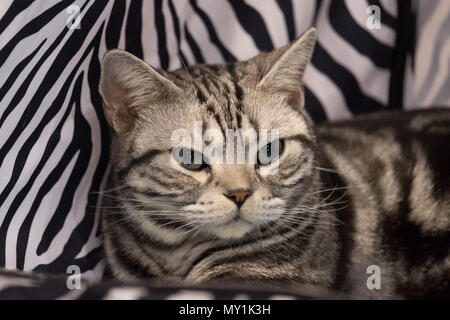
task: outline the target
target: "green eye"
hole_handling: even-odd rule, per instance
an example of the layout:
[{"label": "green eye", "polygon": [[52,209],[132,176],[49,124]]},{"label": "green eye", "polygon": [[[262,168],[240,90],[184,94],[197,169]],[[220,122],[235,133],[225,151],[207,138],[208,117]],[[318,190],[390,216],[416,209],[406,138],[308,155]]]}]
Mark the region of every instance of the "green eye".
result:
[{"label": "green eye", "polygon": [[284,141],[282,140],[275,140],[270,143],[264,146],[258,151],[258,155],[257,164],[261,165],[265,165],[269,164],[278,158],[281,154],[284,149]]},{"label": "green eye", "polygon": [[194,171],[198,171],[204,167],[204,164],[202,163],[200,164],[182,164],[186,169]]},{"label": "green eye", "polygon": [[192,171],[199,171],[205,168],[206,164],[204,163],[202,158],[202,154],[196,151],[186,148],[179,148],[174,154],[177,161],[177,162],[185,168]]}]

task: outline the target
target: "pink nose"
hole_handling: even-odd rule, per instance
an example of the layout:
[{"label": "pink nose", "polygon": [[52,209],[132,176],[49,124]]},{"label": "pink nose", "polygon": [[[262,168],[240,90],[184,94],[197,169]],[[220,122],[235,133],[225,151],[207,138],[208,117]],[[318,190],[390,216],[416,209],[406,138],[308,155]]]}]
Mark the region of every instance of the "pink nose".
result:
[{"label": "pink nose", "polygon": [[227,197],[234,201],[238,206],[238,207],[242,205],[246,199],[250,194],[250,192],[248,191],[233,191],[235,192],[231,192],[225,195]]}]

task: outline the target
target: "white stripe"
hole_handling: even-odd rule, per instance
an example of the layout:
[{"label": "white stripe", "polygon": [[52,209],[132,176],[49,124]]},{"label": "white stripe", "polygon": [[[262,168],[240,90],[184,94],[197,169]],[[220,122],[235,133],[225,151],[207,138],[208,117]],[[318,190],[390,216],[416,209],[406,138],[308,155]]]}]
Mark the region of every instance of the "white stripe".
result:
[{"label": "white stripe", "polygon": [[169,65],[168,70],[174,70],[178,69],[182,66],[181,63],[181,58],[178,54],[178,44],[177,39],[175,33],[173,21],[171,13],[169,8],[168,1],[164,1],[162,9],[165,18],[166,40],[166,46],[168,51],[169,59]]},{"label": "white stripe", "polygon": [[184,55],[187,61],[183,62],[187,65],[191,65],[196,63],[195,58],[187,42],[184,28],[187,18],[192,14],[192,9],[188,5],[187,1],[180,0],[178,1],[174,1],[172,2],[174,6],[176,14],[178,18],[180,26],[180,48]]},{"label": "white stripe", "polygon": [[316,0],[303,0],[301,1],[292,1],[293,6],[294,20],[295,18],[296,35],[298,36],[305,32],[308,28],[312,26],[314,17],[316,4]]},{"label": "white stripe", "polygon": [[3,18],[4,15],[13,2],[13,0],[4,0],[0,2],[0,19]]},{"label": "white stripe", "polygon": [[245,30],[239,22],[234,10],[228,2],[224,2],[220,5],[214,6],[210,5],[210,2],[199,2],[199,6],[205,11],[210,18],[221,42],[238,60],[246,60],[258,54],[259,52],[253,39]]},{"label": "white stripe", "polygon": [[207,63],[221,63],[225,61],[222,55],[218,48],[210,40],[208,31],[202,20],[194,12],[187,22],[187,27],[195,42],[200,49],[202,55]]},{"label": "white stripe", "polygon": [[425,84],[425,82],[428,77],[434,57],[434,50],[430,50],[430,48],[435,48],[441,26],[450,13],[450,1],[439,1],[432,15],[428,18],[428,22],[424,25],[417,44],[417,48],[415,60],[421,62],[415,64],[416,68],[415,74],[416,78],[415,87],[416,92],[420,92]]},{"label": "white stripe", "polygon": [[[378,68],[367,56],[361,54],[349,43],[340,37],[329,23],[328,16],[330,1],[326,1],[323,5],[319,14],[318,25],[318,34],[319,42],[331,57],[339,64],[349,71],[356,79],[363,94],[372,98],[378,101],[382,104],[387,105],[388,101],[389,92],[390,70]],[[325,105],[332,106],[334,102],[330,101]]]},{"label": "white stripe", "polygon": [[143,56],[144,60],[152,66],[156,68],[160,68],[161,64],[158,49],[158,39],[157,30],[154,18],[155,16],[154,5],[154,1],[143,1],[142,7],[142,11],[145,15],[142,20],[142,31],[141,37],[143,52]]},{"label": "white stripe", "polygon": [[[391,16],[396,17],[397,17],[397,9],[398,5],[397,1],[391,0],[380,0],[380,3],[386,12],[387,11]],[[381,17],[381,21],[383,21],[383,17]]]},{"label": "white stripe", "polygon": [[319,71],[311,64],[306,68],[305,79],[305,83],[312,92],[317,98],[323,107],[328,119],[335,120],[350,118],[353,116],[347,108],[345,98],[337,86],[324,74]]},{"label": "white stripe", "polygon": [[212,300],[214,299],[214,295],[210,292],[206,291],[188,290],[181,290],[176,293],[167,296],[165,300]]},{"label": "white stripe", "polygon": [[109,289],[106,295],[103,299],[104,300],[136,300],[146,296],[147,295],[147,291],[143,288],[139,287],[115,287],[110,289]]},{"label": "white stripe", "polygon": [[272,0],[245,0],[246,3],[254,8],[262,17],[267,28],[270,37],[273,43],[275,49],[283,46],[289,43],[288,33],[284,16],[278,5]]},{"label": "white stripe", "polygon": [[440,53],[437,71],[437,74],[434,75],[434,78],[430,88],[422,105],[431,105],[436,103],[436,99],[438,94],[444,87],[444,86],[448,80],[449,76],[450,48],[450,37],[442,48]]}]

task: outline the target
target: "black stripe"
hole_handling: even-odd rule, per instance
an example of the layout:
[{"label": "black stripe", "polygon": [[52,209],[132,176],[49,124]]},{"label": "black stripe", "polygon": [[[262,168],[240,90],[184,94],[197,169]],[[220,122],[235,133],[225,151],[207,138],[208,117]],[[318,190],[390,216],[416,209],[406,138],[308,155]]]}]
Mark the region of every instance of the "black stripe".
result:
[{"label": "black stripe", "polygon": [[[183,185],[178,178],[171,175],[167,174],[167,172],[162,172],[160,168],[157,168],[149,166],[149,168],[156,172],[164,174],[166,178],[169,181],[164,181],[160,178],[156,176],[150,174],[144,173],[145,174],[140,174],[140,177],[146,180],[154,181],[155,182],[161,186],[167,189],[171,189],[172,192],[181,191],[185,190],[179,187]],[[190,176],[187,177],[191,178]]]},{"label": "black stripe", "polygon": [[158,55],[160,59],[161,64],[161,68],[167,70],[169,66],[169,55],[168,50],[166,44],[166,35],[165,20],[164,15],[162,9],[162,0],[154,0],[154,16],[158,38]]},{"label": "black stripe", "polygon": [[95,266],[102,260],[104,256],[103,255],[102,248],[98,247],[89,252],[86,256],[78,258],[74,258],[72,263],[70,264],[80,267],[81,272],[83,273],[90,270],[94,269]]},{"label": "black stripe", "polygon": [[314,20],[313,18],[314,23],[312,24],[316,25],[318,20],[319,15],[321,7],[322,7],[322,0],[317,0],[315,1],[315,5]]},{"label": "black stripe", "polygon": [[204,104],[208,101],[207,100],[201,89],[197,87],[196,92],[197,97],[200,103],[200,104]]},{"label": "black stripe", "polygon": [[242,124],[242,116],[240,111],[237,111],[236,114],[237,127],[240,128],[241,128]]},{"label": "black stripe", "polygon": [[214,114],[214,118],[216,121],[221,130],[222,133],[224,137],[226,137],[226,133],[225,129],[222,124],[220,117],[218,114]]},{"label": "black stripe", "polygon": [[226,68],[231,77],[231,80],[233,84],[236,97],[237,101],[236,102],[236,109],[240,111],[242,110],[242,101],[244,96],[244,92],[243,88],[239,85],[240,76],[237,71],[237,68],[235,63],[228,63],[227,65],[226,63]]},{"label": "black stripe", "polygon": [[142,240],[144,240],[146,244],[159,244],[164,245],[158,249],[165,249],[176,248],[177,245],[164,244],[150,238],[149,235],[144,234],[141,228],[139,223],[135,223],[135,221],[128,219],[122,220],[119,215],[116,215],[111,218],[114,218],[116,227],[120,229],[123,232],[128,234],[134,241],[136,246],[140,249],[144,251],[147,255],[154,263],[154,264],[158,266],[164,274],[168,274],[167,269],[156,259],[147,254],[142,245]]},{"label": "black stripe", "polygon": [[[139,260],[132,256],[128,254],[129,250],[121,246],[121,239],[120,241],[121,236],[115,233],[111,233],[110,236],[113,248],[112,251],[115,258],[123,267],[125,269],[130,273],[135,276],[139,278],[150,278],[154,277],[150,270],[141,264]],[[120,226],[120,224],[117,225]],[[111,269],[114,270],[114,268]]]},{"label": "black stripe", "polygon": [[[354,241],[353,236],[355,229],[355,215],[351,200],[347,194],[345,188],[346,184],[338,174],[330,172],[320,171],[320,177],[322,184],[322,188],[328,190],[320,193],[321,198],[326,200],[334,209],[334,214],[342,223],[336,225],[339,247],[339,252],[338,261],[335,263],[336,267],[335,276],[331,288],[340,291],[345,291],[349,289],[347,280],[349,269],[351,252],[354,250]],[[320,153],[318,157],[320,165],[327,168],[335,169],[330,160],[326,158],[324,154]],[[344,202],[348,205],[344,206],[337,204],[331,205],[336,202]],[[333,141],[333,136],[327,136],[328,140]]]},{"label": "black stripe", "polygon": [[170,216],[165,217],[158,214],[153,216],[150,214],[148,218],[157,226],[162,228],[176,230],[183,231],[187,232],[193,230],[193,226],[186,226],[186,223],[181,222],[170,218]]},{"label": "black stripe", "polygon": [[304,88],[305,102],[305,109],[312,119],[314,123],[320,123],[328,120],[323,107],[319,101],[309,88],[305,86]]},{"label": "black stripe", "polygon": [[[281,263],[292,263],[293,259],[297,259],[303,252],[300,250],[308,247],[311,237],[309,236],[304,236],[305,234],[309,235],[314,232],[315,228],[316,228],[314,224],[309,224],[301,231],[304,233],[298,233],[294,236],[281,240],[277,243],[268,245],[265,247],[255,251],[253,254],[245,253],[235,255],[231,257],[227,257],[217,260],[208,268],[211,269],[221,265],[227,264],[238,263],[237,264],[249,262],[260,262],[261,258],[261,252],[275,246],[278,253],[271,261],[278,265]],[[282,240],[286,243],[289,239],[289,244],[283,246]],[[300,249],[294,252],[292,247]],[[280,233],[280,237],[289,230],[282,233]],[[293,226],[294,229],[297,226]]]},{"label": "black stripe", "polygon": [[194,39],[190,33],[188,29],[186,24],[185,23],[184,28],[185,36],[188,44],[190,47],[195,59],[195,62],[201,64],[201,63],[205,63],[205,59],[204,59],[202,54]]},{"label": "black stripe", "polygon": [[345,98],[347,107],[355,114],[379,111],[385,108],[382,104],[370,97],[364,95],[361,90],[358,82],[355,78],[352,73],[337,63],[318,42],[312,58],[312,62],[316,68],[328,76],[339,88]]},{"label": "black stripe", "polygon": [[112,49],[117,48],[119,43],[121,31],[125,16],[126,8],[126,0],[116,0],[111,11],[110,18],[109,18],[105,33],[105,38],[106,46],[108,50]]},{"label": "black stripe", "polygon": [[[371,33],[357,24],[350,13],[344,1],[331,1],[328,13],[329,20],[335,31],[349,43],[359,52],[367,57],[376,65],[381,68],[390,69],[392,64],[393,53],[393,49],[377,40]],[[347,23],[342,23],[343,20]]]},{"label": "black stripe", "polygon": [[233,0],[229,2],[233,8],[236,15],[238,19],[240,24],[244,27],[245,31],[252,37],[256,45],[260,51],[272,51],[274,47],[268,31],[264,21],[258,12],[258,11],[241,0]]},{"label": "black stripe", "polygon": [[207,113],[208,112],[214,115],[215,114],[215,110],[213,105],[209,104],[207,107],[206,111],[207,109]]},{"label": "black stripe", "polygon": [[401,1],[398,1],[398,21],[396,31],[396,37],[395,48],[392,61],[391,74],[389,92],[389,107],[395,109],[403,109],[404,79],[405,69],[407,56],[411,43],[413,43],[415,38],[414,25],[412,13],[412,5],[410,0],[405,0]]},{"label": "black stripe", "polygon": [[[116,217],[115,219],[121,227],[125,229],[135,238],[137,243],[144,244],[160,250],[172,250],[177,248],[181,245],[177,244],[172,244],[158,240],[153,237],[145,232],[141,228],[141,224],[130,219],[126,219],[120,220],[120,217]],[[106,212],[102,214],[107,214]],[[160,266],[163,270],[162,266]]]},{"label": "black stripe", "polygon": [[211,42],[217,46],[223,57],[226,62],[236,61],[237,60],[226,48],[220,41],[210,19],[207,15],[198,5],[196,0],[190,0],[190,3],[192,7],[196,13],[198,15],[205,25],[208,31],[208,32]]},{"label": "black stripe", "polygon": [[312,140],[305,135],[303,134],[298,134],[298,135],[286,137],[285,139],[288,140],[296,140],[300,141],[303,147],[308,149],[312,149],[313,148],[313,144]]},{"label": "black stripe", "polygon": [[130,2],[130,3],[125,31],[125,50],[142,59],[143,59],[143,51],[141,38],[142,26],[142,0],[134,0]]},{"label": "black stripe", "polygon": [[294,11],[291,0],[277,0],[277,3],[281,10],[284,16],[287,30],[288,32],[289,41],[291,41],[295,40],[296,36],[295,26]]},{"label": "black stripe", "polygon": [[[255,242],[259,242],[271,238],[273,238],[273,234],[265,230],[267,233],[261,234],[257,237],[253,237],[239,242],[235,242],[224,244],[219,245],[216,247],[211,248],[206,250],[193,261],[190,267],[183,275],[188,275],[195,267],[197,265],[203,260],[207,258],[211,255],[218,252],[223,251],[234,248],[238,248]],[[283,229],[285,230],[280,230],[278,234],[281,236],[287,232],[288,232],[292,229]],[[271,222],[269,226],[273,226],[275,222]]]},{"label": "black stripe", "polygon": [[[41,49],[43,45],[47,40],[48,39],[44,39],[38,46],[35,50],[19,63],[18,63],[14,69],[10,74],[4,84],[0,89],[0,101],[2,101],[7,92],[8,92],[20,74],[23,70],[35,56],[40,49]],[[11,107],[7,113],[6,114],[6,109],[2,117],[2,120],[0,120],[0,126],[1,128],[1,124],[5,121],[7,114],[8,116],[12,109]]]},{"label": "black stripe", "polygon": [[132,168],[141,164],[145,162],[149,162],[155,157],[163,152],[162,150],[152,149],[151,149],[147,151],[142,155],[137,158],[132,159],[127,166],[119,170],[117,174],[119,178],[121,178],[129,172]]}]

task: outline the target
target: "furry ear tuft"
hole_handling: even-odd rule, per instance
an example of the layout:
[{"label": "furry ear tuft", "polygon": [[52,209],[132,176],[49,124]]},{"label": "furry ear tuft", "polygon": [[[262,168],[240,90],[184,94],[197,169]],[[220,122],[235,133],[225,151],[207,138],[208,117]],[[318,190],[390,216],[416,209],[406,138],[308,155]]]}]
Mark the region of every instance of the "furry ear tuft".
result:
[{"label": "furry ear tuft", "polygon": [[103,105],[105,116],[110,126],[119,134],[127,131],[133,127],[138,116],[138,112],[140,108],[149,107],[156,99],[160,100],[166,97],[172,97],[182,91],[172,82],[163,76],[150,66],[143,61],[128,52],[120,50],[111,50],[106,53],[102,61],[102,69],[100,83],[100,93],[103,99]]},{"label": "furry ear tuft", "polygon": [[271,53],[264,59],[260,59],[258,63],[263,65],[261,70],[263,77],[258,83],[258,87],[274,91],[284,96],[287,102],[295,108],[301,110],[304,106],[304,102],[303,79],[306,68],[312,56],[317,38],[317,32],[315,28],[310,28],[300,37],[291,44],[276,50]]}]

